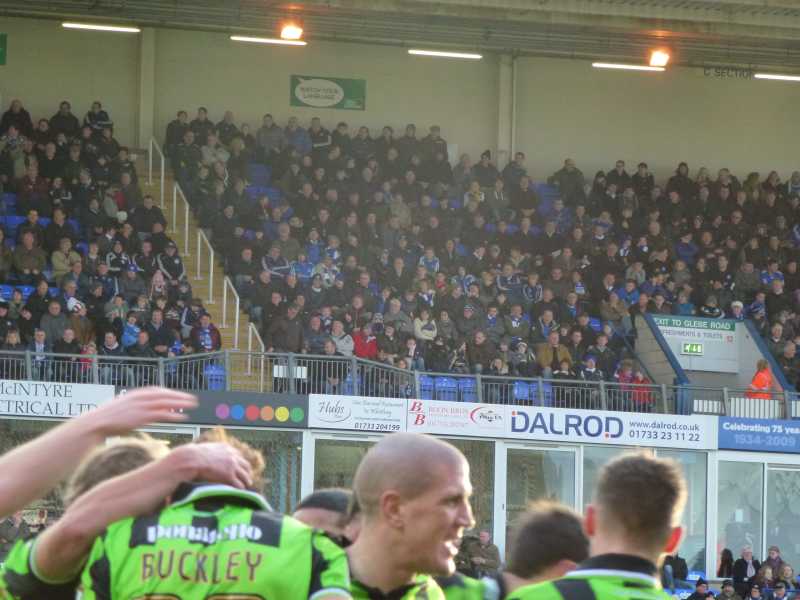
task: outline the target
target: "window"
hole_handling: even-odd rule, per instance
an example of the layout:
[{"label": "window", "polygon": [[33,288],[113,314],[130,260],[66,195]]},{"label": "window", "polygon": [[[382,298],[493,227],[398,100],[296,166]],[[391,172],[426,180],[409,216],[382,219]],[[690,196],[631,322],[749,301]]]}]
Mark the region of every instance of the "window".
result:
[{"label": "window", "polygon": [[515,448],[509,448],[507,452],[506,505],[507,534],[511,531],[515,522],[531,501],[546,499],[557,501],[570,506],[575,506],[575,453],[571,451]]},{"label": "window", "polygon": [[717,548],[730,548],[735,558],[740,558],[742,547],[749,546],[753,547],[754,558],[763,558],[762,537],[763,488],[763,465],[759,463],[720,461],[718,465],[718,489]]},{"label": "window", "polygon": [[[792,469],[770,469],[768,470],[767,485],[766,542],[767,549],[773,545],[780,547],[782,559],[794,566],[800,565],[800,507],[798,507],[798,498],[800,498],[800,470]],[[766,548],[761,556],[766,557]]]},{"label": "window", "polygon": [[457,439],[446,439],[464,454],[470,466],[470,478],[473,489],[473,494],[471,503],[477,528],[492,531],[494,493],[494,442]]},{"label": "window", "polygon": [[591,503],[600,470],[609,461],[626,451],[624,448],[614,447],[592,446],[585,446],[583,449],[583,509]]},{"label": "window", "polygon": [[716,566],[712,567],[713,572],[706,572],[706,512],[707,482],[707,454],[702,452],[671,450],[658,450],[656,454],[660,457],[673,459],[681,465],[687,483],[688,495],[687,503],[682,518],[682,524],[685,530],[684,537],[679,553],[686,560],[689,571],[699,571],[705,573],[707,577],[716,576]]}]

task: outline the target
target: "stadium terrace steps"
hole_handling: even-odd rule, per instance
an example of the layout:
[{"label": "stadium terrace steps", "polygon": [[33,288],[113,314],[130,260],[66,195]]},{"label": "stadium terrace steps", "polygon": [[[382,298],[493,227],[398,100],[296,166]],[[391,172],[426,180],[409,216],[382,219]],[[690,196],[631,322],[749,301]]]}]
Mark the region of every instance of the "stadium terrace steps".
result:
[{"label": "stadium terrace steps", "polygon": [[[172,193],[174,182],[171,173],[165,173],[164,200],[165,204],[162,208],[168,223],[168,233],[176,243],[182,255],[194,296],[202,299],[208,311],[212,316],[212,322],[220,329],[224,349],[235,349],[235,338],[236,306],[229,289],[227,312],[227,326],[223,328],[223,290],[225,274],[222,262],[215,256],[213,289],[210,290],[213,302],[209,304],[209,275],[208,253],[204,243],[202,247],[201,279],[197,280],[197,241],[199,227],[193,213],[189,212],[188,237],[189,255],[184,254],[185,242],[185,211],[179,198],[175,224],[172,223]],[[160,196],[160,180],[158,171],[154,170],[152,183],[147,185],[147,166],[145,158],[140,158],[137,165],[144,193],[152,194],[158,205]],[[245,361],[232,361],[230,377],[233,388],[253,376],[246,373]],[[240,311],[239,323],[238,349],[247,350],[249,317],[244,311]],[[253,350],[258,352],[257,342],[253,339]]]}]

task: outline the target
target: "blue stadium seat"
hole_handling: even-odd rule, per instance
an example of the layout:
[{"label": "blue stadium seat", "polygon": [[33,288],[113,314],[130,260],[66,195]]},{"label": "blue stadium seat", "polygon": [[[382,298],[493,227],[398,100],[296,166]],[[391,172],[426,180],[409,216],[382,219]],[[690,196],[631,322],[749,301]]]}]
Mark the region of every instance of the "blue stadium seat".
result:
[{"label": "blue stadium seat", "polygon": [[497,232],[497,225],[494,223],[487,223],[484,228],[484,230],[488,233],[489,233],[493,234]]},{"label": "blue stadium seat", "polygon": [[17,197],[15,193],[8,192],[3,194],[2,195],[2,201],[5,205],[8,212],[14,212],[14,208],[16,207],[17,203]]},{"label": "blue stadium seat", "polygon": [[510,235],[516,234],[519,230],[519,226],[516,224],[507,224],[507,233]]},{"label": "blue stadium seat", "polygon": [[514,385],[513,392],[514,400],[519,402],[528,403],[531,399],[531,384],[521,381],[516,381]]},{"label": "blue stadium seat", "polygon": [[358,395],[358,390],[360,387],[360,382],[358,378],[353,378],[352,374],[348,373],[344,381],[343,388],[343,393],[346,395]]},{"label": "blue stadium seat", "polygon": [[[543,406],[547,407],[553,407],[553,394],[552,385],[548,382],[544,382],[542,387],[543,393],[542,393],[544,402]],[[542,402],[539,396],[539,385],[537,381],[530,384],[530,398],[535,406],[542,406]]]},{"label": "blue stadium seat", "polygon": [[205,380],[207,389],[214,391],[224,391],[226,387],[226,372],[224,366],[216,364],[209,364],[203,369],[203,373]]},{"label": "blue stadium seat", "polygon": [[22,293],[24,301],[25,300],[27,300],[30,295],[35,292],[35,287],[31,286],[18,286],[18,288]]},{"label": "blue stadium seat", "polygon": [[282,193],[280,189],[273,187],[266,187],[265,192],[269,199],[274,202],[278,202],[282,200]]},{"label": "blue stadium seat", "polygon": [[435,395],[437,400],[442,400],[457,401],[459,389],[457,379],[450,377],[435,377]]},{"label": "blue stadium seat", "polygon": [[12,238],[16,238],[16,232],[18,228],[26,219],[27,217],[10,215],[3,218],[4,221],[6,236]]},{"label": "blue stadium seat", "polygon": [[599,319],[594,317],[590,317],[589,324],[592,329],[597,333],[598,333],[603,330],[602,329],[602,321]]},{"label": "blue stadium seat", "polygon": [[6,301],[10,301],[11,299],[14,286],[4,284],[0,286],[0,297]]},{"label": "blue stadium seat", "polygon": [[431,376],[425,375],[421,375],[419,379],[420,391],[420,398],[424,400],[433,400],[435,396],[435,379]]},{"label": "blue stadium seat", "polygon": [[478,402],[477,389],[477,381],[473,378],[458,378],[458,384],[461,402]]},{"label": "blue stadium seat", "polygon": [[261,196],[268,195],[269,188],[265,186],[255,185],[251,185],[245,188],[245,193],[249,196],[251,200],[258,200]]}]

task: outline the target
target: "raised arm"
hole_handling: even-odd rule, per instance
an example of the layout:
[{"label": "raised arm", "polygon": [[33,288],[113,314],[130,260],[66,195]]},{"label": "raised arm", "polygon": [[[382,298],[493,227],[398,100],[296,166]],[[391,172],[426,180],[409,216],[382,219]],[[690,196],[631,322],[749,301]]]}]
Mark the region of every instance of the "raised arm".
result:
[{"label": "raised arm", "polygon": [[187,415],[182,412],[196,406],[196,398],[191,395],[161,388],[150,387],[139,389],[117,397],[99,408],[67,422],[0,457],[0,517],[5,517],[23,508],[52,489],[70,474],[89,451],[110,436],[120,435],[151,423],[172,423],[186,421]]},{"label": "raised arm", "polygon": [[250,465],[236,449],[226,443],[205,443],[181,446],[159,460],[128,473],[109,480],[88,491],[70,506],[59,521],[43,533],[34,546],[31,566],[36,576],[42,581],[59,583],[72,579],[82,567],[95,539],[110,524],[123,518],[152,512],[162,505],[181,482],[196,480],[225,484],[240,488],[248,488],[252,483]]}]

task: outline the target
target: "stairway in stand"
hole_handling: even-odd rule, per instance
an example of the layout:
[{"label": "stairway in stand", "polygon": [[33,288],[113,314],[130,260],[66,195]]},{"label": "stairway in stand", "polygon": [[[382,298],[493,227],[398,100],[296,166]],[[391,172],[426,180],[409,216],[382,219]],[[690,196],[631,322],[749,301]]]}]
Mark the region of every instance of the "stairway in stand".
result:
[{"label": "stairway in stand", "polygon": [[[228,290],[226,315],[223,319],[223,294],[225,274],[221,260],[215,255],[214,262],[213,288],[210,281],[209,252],[204,240],[200,245],[200,278],[198,278],[198,236],[199,226],[193,214],[189,210],[188,229],[186,225],[186,213],[182,199],[178,196],[176,215],[173,223],[173,195],[174,181],[170,173],[165,173],[164,190],[164,206],[161,207],[168,222],[167,233],[177,244],[182,256],[189,278],[194,296],[202,299],[207,310],[212,316],[212,320],[221,332],[223,349],[230,350],[236,349],[236,303],[229,286]],[[246,356],[231,357],[231,371],[230,376],[231,390],[259,390],[259,377],[254,377],[255,366],[248,367]],[[158,170],[154,168],[152,184],[147,184],[147,161],[141,156],[137,164],[142,191],[153,196],[158,206],[160,198],[160,180]],[[250,322],[249,316],[243,311],[239,312],[238,349],[245,352],[248,348],[248,330]],[[254,351],[262,350],[254,337],[251,345]],[[188,243],[185,236],[188,230]],[[188,247],[188,254],[184,253]]]}]

